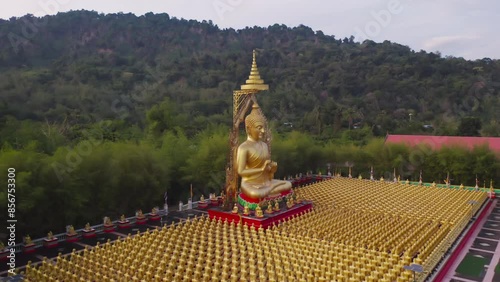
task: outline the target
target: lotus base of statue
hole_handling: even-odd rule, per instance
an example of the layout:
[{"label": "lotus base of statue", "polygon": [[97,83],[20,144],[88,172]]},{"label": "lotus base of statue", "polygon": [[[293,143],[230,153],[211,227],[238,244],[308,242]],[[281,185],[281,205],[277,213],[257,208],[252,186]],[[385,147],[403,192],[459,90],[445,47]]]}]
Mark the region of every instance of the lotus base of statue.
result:
[{"label": "lotus base of statue", "polygon": [[269,202],[273,201],[286,202],[286,197],[290,196],[293,194],[293,190],[289,190],[287,191],[281,192],[280,194],[272,196],[269,196],[265,198],[260,200],[251,198],[242,193],[239,193],[237,200],[239,205],[243,207],[247,205],[250,210],[254,211],[259,204],[263,202]]},{"label": "lotus base of statue", "polygon": [[[302,201],[287,206],[287,196],[291,196],[292,191],[286,191],[285,195],[281,195],[264,199],[268,205],[273,202],[272,213],[264,212],[261,216],[257,216],[255,211],[248,209],[248,215],[244,215],[244,206],[239,203],[235,205],[237,212],[229,211],[225,211],[220,207],[216,207],[208,209],[209,218],[216,220],[221,220],[231,222],[241,223],[249,226],[253,226],[257,228],[266,228],[271,227],[289,219],[307,212],[313,208],[312,201]],[[239,195],[238,200],[245,204],[250,208],[250,206],[257,207],[259,202],[251,199],[245,199]],[[260,209],[263,211],[266,209],[266,205]],[[276,206],[279,208],[276,210]]]}]

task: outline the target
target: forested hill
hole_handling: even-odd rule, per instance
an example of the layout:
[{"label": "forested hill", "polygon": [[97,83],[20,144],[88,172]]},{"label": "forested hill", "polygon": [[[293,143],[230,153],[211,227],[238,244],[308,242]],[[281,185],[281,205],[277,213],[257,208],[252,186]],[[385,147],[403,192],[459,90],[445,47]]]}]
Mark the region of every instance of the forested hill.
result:
[{"label": "forested hill", "polygon": [[[130,215],[138,208],[146,210],[163,203],[163,195],[167,191],[170,206],[186,200],[191,186],[196,196],[218,193],[224,188],[229,126],[232,119],[232,92],[245,82],[249,75],[253,48],[258,52],[257,61],[262,78],[270,85],[270,90],[259,94],[258,99],[274,131],[272,153],[279,166],[275,177],[279,178],[309,171],[326,173],[327,166],[345,175],[349,165],[353,175],[367,178],[372,167],[377,177],[392,179],[394,169],[404,179],[417,181],[422,170],[425,182],[440,181],[449,174],[454,184],[474,185],[476,176],[484,183],[500,183],[499,162],[494,153],[481,147],[471,151],[455,148],[433,152],[422,148],[417,151],[400,145],[384,145],[384,138],[372,138],[390,133],[430,134],[499,135],[500,60],[486,59],[469,61],[459,58],[443,58],[438,54],[415,51],[395,43],[356,42],[354,38],[337,39],[303,26],[291,28],[281,25],[233,30],[221,30],[209,22],[179,20],[164,14],[148,14],[138,17],[131,14],[102,14],[86,11],[75,11],[37,19],[29,15],[0,22],[0,172],[15,170],[17,233],[43,237],[48,231],[61,232],[68,223],[80,228],[87,222],[97,224],[104,215],[116,219],[122,214]],[[0,190],[0,206],[7,206],[7,190]]]},{"label": "forested hill", "polygon": [[[356,42],[355,38],[335,38],[305,26],[291,27],[281,25],[247,28],[242,30],[220,29],[211,23],[176,19],[166,14],[148,14],[138,17],[132,14],[101,14],[89,11],[73,11],[39,19],[29,15],[0,22],[0,117],[3,123],[10,119],[65,123],[74,126],[106,120],[123,122],[122,126],[136,125],[143,128],[147,118],[154,121],[158,111],[168,109],[169,119],[162,129],[181,124],[189,134],[207,126],[207,122],[220,123],[230,121],[232,90],[239,88],[249,74],[252,49],[258,49],[258,64],[262,77],[271,87],[269,92],[261,95],[260,99],[265,112],[278,128],[292,123],[294,128],[322,136],[333,136],[344,129],[362,127],[368,128],[376,135],[383,135],[388,131],[394,133],[422,133],[424,124],[432,125],[433,129],[427,126],[428,134],[454,134],[461,119],[472,115],[482,122],[482,135],[499,135],[500,81],[500,61],[487,58],[472,61],[413,50],[406,46],[391,42],[376,43],[372,41]],[[166,99],[168,105],[146,114],[153,107]]]}]

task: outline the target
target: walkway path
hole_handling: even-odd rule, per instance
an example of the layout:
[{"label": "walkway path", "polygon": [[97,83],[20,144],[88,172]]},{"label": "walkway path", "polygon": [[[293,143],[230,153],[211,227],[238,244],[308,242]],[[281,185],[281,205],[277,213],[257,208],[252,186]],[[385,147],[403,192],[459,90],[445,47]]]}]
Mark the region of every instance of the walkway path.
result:
[{"label": "walkway path", "polygon": [[[495,268],[499,261],[500,257],[500,236],[493,235],[500,231],[500,201],[495,200],[486,212],[486,216],[482,218],[477,227],[469,238],[464,247],[450,268],[443,281],[462,282],[473,282],[480,281],[487,282],[494,281]],[[465,257],[470,251],[475,252],[479,252],[492,255],[492,259],[486,267],[484,268],[487,269],[485,276],[481,279],[477,280],[472,280],[457,276],[456,270]],[[495,246],[497,247],[493,250],[491,246]],[[487,234],[492,234],[491,236]]]},{"label": "walkway path", "polygon": [[[493,258],[492,258],[489,266],[483,281],[494,281],[495,271],[496,266],[500,261],[500,239],[498,240],[497,241],[497,246],[494,253]],[[496,203],[495,208],[492,213],[493,217],[494,220],[490,220],[490,222],[487,227],[490,228],[496,228],[500,226],[500,201]],[[493,229],[493,231],[498,231],[494,229]]]}]

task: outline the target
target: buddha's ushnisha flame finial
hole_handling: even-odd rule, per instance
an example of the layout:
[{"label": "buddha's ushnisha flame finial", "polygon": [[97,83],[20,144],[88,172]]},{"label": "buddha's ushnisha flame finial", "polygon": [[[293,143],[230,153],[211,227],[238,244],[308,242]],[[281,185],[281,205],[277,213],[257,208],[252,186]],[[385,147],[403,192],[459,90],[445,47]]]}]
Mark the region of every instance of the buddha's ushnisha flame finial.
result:
[{"label": "buddha's ushnisha flame finial", "polygon": [[265,84],[263,79],[261,79],[258,69],[256,61],[256,50],[253,50],[253,59],[250,73],[249,77],[246,81],[246,84],[242,85],[241,86],[241,90],[269,90],[269,85]]}]

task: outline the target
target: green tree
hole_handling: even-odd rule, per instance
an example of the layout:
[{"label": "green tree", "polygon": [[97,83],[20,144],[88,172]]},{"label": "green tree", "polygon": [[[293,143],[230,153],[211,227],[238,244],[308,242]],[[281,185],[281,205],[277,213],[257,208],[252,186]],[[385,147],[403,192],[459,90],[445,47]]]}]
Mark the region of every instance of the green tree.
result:
[{"label": "green tree", "polygon": [[481,123],[480,119],[476,117],[465,117],[463,118],[462,118],[458,127],[457,134],[460,136],[480,136],[480,132],[482,124]]}]

